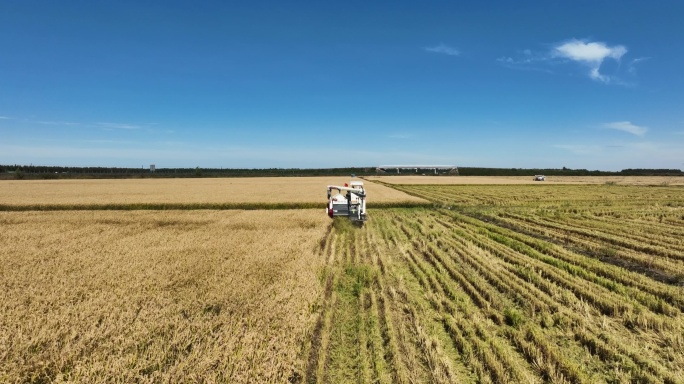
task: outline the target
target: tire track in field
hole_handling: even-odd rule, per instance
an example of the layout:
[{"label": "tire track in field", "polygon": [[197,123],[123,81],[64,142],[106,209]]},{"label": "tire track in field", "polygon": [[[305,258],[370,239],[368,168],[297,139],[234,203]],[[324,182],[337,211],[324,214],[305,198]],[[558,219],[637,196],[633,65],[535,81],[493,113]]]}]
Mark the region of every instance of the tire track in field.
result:
[{"label": "tire track in field", "polygon": [[[428,380],[430,375],[430,363],[434,371],[447,371],[434,350],[435,344],[422,329],[422,325],[413,308],[403,299],[407,294],[398,288],[390,275],[388,246],[383,237],[377,235],[378,227],[371,225],[361,229],[336,223],[321,245],[319,254],[326,259],[324,288],[319,317],[311,334],[304,378],[307,383],[367,382],[380,383],[405,383]],[[447,382],[450,380],[429,380],[435,382]],[[441,373],[443,377],[449,378],[448,374]]]},{"label": "tire track in field", "polygon": [[[332,306],[332,298],[334,279],[334,275],[328,274],[325,278],[323,296],[321,306],[321,311],[310,338],[310,345],[304,379],[308,383],[316,383],[318,374],[321,368],[321,362],[323,351],[325,346],[324,339],[326,337],[330,323],[330,309]],[[320,241],[319,255],[326,259],[326,268],[332,263],[334,255],[333,250],[335,246],[335,229],[331,223],[325,237]]]},{"label": "tire track in field", "polygon": [[353,227],[345,220],[337,219],[332,223],[332,228],[326,242],[326,247],[320,252],[326,261],[323,273],[325,287],[318,321],[311,336],[305,379],[307,383],[334,383],[342,381],[373,382],[376,362],[373,357],[376,353],[377,343],[374,342],[374,323],[368,315],[373,304],[367,290],[369,279],[367,267],[364,257],[366,245],[359,240],[358,228]]}]

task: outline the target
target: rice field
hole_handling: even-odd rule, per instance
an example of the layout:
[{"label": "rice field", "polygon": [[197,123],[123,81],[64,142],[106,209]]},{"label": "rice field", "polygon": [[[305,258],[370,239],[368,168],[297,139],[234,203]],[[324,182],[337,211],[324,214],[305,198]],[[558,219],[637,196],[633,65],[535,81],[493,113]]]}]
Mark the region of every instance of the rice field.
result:
[{"label": "rice field", "polygon": [[[321,177],[265,177],[263,178],[205,178],[183,179],[131,179],[115,180],[107,179],[85,180],[49,180],[3,181],[0,185],[0,206],[9,207],[28,207],[38,209],[48,207],[65,207],[70,209],[87,208],[100,205],[105,205],[115,208],[138,207],[185,208],[189,206],[200,208],[252,206],[280,204],[284,207],[291,205],[298,207],[323,207],[325,203],[327,185],[342,185],[349,182],[349,178]],[[369,195],[373,197],[369,204],[385,203],[424,202],[424,200],[376,183],[367,183],[366,188]]]},{"label": "rice field", "polygon": [[132,211],[0,212],[0,354],[0,383],[95,382],[289,382],[305,369],[299,353],[316,321],[318,298],[323,292],[318,273],[324,263],[315,252],[331,221],[319,210],[289,211]]},{"label": "rice field", "polygon": [[546,181],[542,182],[535,182],[532,175],[528,176],[416,176],[401,176],[376,176],[364,177],[368,180],[380,182],[385,184],[414,185],[495,185],[547,184],[599,185],[597,184],[620,185],[665,186],[684,186],[684,177],[680,176],[546,176]]},{"label": "rice field", "polygon": [[[370,219],[361,229],[342,219],[330,220],[321,209],[253,210],[119,210],[0,211],[0,306],[0,382],[93,382],[107,379],[124,382],[423,383],[682,383],[684,377],[684,189],[671,185],[650,186],[603,184],[588,185],[393,185],[384,187],[430,205],[368,208]],[[325,184],[316,186],[319,205],[324,199]],[[254,183],[255,192],[265,184]]]},{"label": "rice field", "polygon": [[398,189],[439,203],[439,209],[387,209],[375,212],[363,231],[337,222],[325,243],[323,254],[327,262],[327,282],[320,316],[310,345],[306,381],[311,383],[368,382],[591,383],[679,383],[684,381],[684,194],[681,188],[604,186],[548,187],[541,191],[532,186],[441,186],[403,185]]}]

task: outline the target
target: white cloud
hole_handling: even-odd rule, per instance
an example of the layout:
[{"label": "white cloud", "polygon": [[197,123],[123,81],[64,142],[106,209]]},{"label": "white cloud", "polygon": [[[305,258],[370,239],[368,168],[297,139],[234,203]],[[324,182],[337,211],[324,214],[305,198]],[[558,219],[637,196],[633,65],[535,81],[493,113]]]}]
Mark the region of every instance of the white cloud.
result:
[{"label": "white cloud", "polygon": [[[555,72],[549,69],[556,65],[569,62],[579,64],[589,68],[587,75],[593,80],[608,84],[615,84],[629,86],[634,85],[626,82],[618,77],[601,72],[602,66],[607,60],[614,60],[619,64],[624,55],[629,51],[622,45],[609,46],[605,43],[595,41],[572,39],[564,42],[555,44],[549,49],[542,51],[536,51],[528,49],[520,50],[514,56],[503,56],[496,59],[501,65],[512,69],[541,71],[553,74]],[[644,57],[631,60],[625,68],[616,67],[615,72],[636,76],[636,65],[650,58]]]},{"label": "white cloud", "polygon": [[637,136],[643,136],[647,132],[648,128],[646,127],[638,126],[628,121],[621,121],[619,122],[612,122],[603,124],[604,129],[605,128],[623,131]]},{"label": "white cloud", "polygon": [[429,47],[425,47],[424,50],[428,52],[444,54],[452,56],[458,56],[462,53],[457,49],[452,47],[444,44],[440,44],[435,46]]},{"label": "white cloud", "polygon": [[584,40],[573,39],[562,44],[555,46],[552,51],[552,56],[572,60],[586,65],[590,67],[589,75],[591,79],[607,83],[611,82],[611,77],[600,73],[600,68],[603,62],[608,58],[613,59],[619,62],[623,55],[627,53],[627,48],[621,45],[611,47],[602,42],[588,42]]},{"label": "white cloud", "polygon": [[554,51],[560,56],[568,58],[573,60],[591,63],[600,63],[605,59],[609,57],[618,60],[628,51],[624,46],[619,45],[614,47],[609,47],[601,42],[587,42],[579,40],[572,40],[554,48]]},{"label": "white cloud", "polygon": [[11,119],[9,117],[5,116],[0,116],[0,120],[7,119]]}]

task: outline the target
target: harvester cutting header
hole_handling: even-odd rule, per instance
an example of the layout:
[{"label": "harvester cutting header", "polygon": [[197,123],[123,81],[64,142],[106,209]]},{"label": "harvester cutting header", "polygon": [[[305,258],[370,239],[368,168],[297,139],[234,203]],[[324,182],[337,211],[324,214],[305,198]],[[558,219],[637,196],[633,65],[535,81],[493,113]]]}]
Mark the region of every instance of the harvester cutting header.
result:
[{"label": "harvester cutting header", "polygon": [[[366,194],[363,186],[363,182],[357,181],[353,181],[348,184],[346,183],[342,186],[329,185],[327,188],[328,203],[326,209],[328,215],[332,218],[340,216],[344,216],[349,218],[353,222],[361,224],[367,220],[366,209]],[[337,190],[337,193],[332,192]]]}]

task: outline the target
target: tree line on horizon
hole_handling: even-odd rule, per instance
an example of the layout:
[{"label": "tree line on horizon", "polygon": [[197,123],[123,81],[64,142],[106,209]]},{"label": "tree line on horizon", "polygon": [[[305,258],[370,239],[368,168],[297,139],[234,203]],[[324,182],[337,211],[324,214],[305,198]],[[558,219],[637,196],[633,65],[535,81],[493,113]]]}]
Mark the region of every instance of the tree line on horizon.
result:
[{"label": "tree line on horizon", "polygon": [[[148,168],[106,167],[69,167],[61,166],[15,165],[0,165],[0,179],[24,179],[113,178],[156,178],[219,177],[277,177],[310,176],[339,176],[410,175],[434,175],[434,169],[424,168],[401,169],[397,172],[391,171],[386,172],[380,171],[375,167],[314,168],[157,168],[153,171]],[[476,167],[458,167],[456,172],[444,172],[438,171],[438,175],[485,176],[531,176],[535,175],[558,176],[680,176],[684,175],[680,169],[637,169],[631,168],[618,171],[605,171],[581,169],[571,169],[564,167],[559,169],[549,168],[498,168]]]}]

